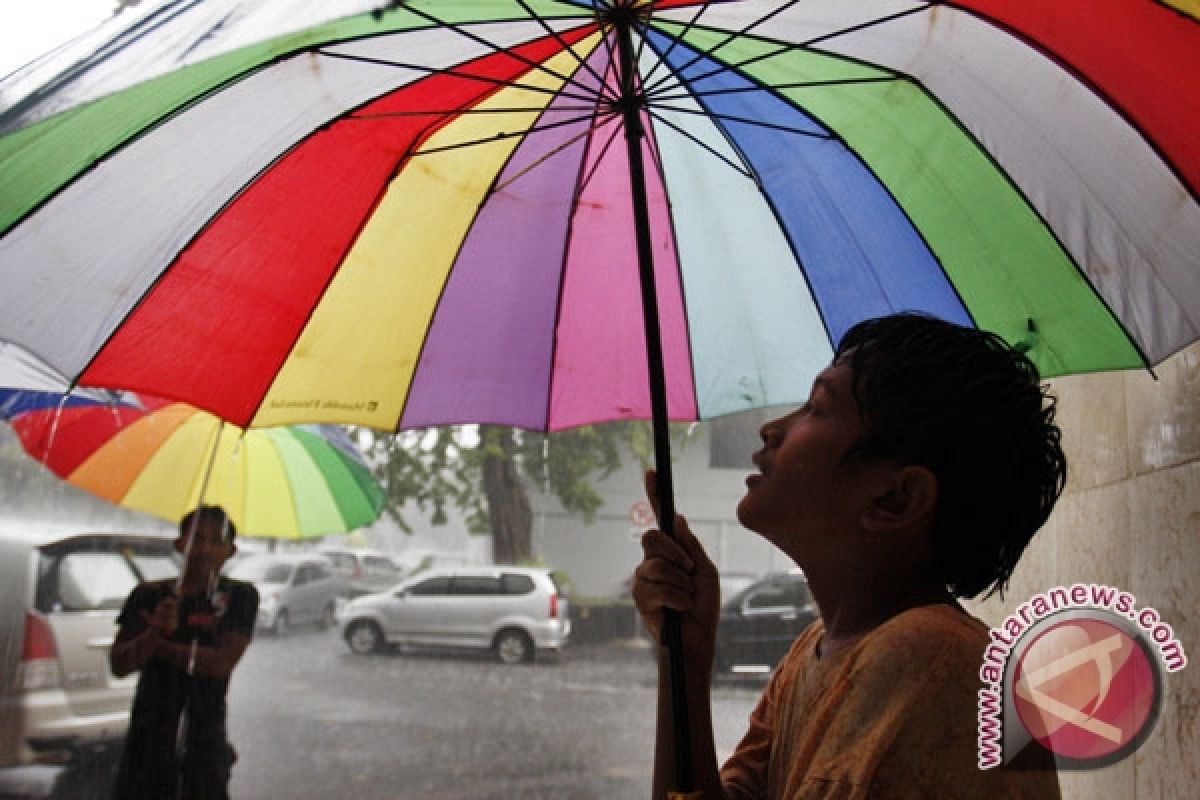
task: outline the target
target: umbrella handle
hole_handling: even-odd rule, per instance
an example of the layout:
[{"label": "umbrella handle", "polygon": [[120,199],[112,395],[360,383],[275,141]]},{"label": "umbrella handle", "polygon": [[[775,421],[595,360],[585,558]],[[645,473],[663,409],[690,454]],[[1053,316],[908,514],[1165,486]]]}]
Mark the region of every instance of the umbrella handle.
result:
[{"label": "umbrella handle", "polygon": [[[675,790],[667,795],[672,800],[686,800],[693,790],[689,715],[687,701],[685,659],[682,632],[682,616],[675,609],[664,609],[664,622],[661,637],[667,652],[672,717],[673,749],[675,768]],[[655,430],[656,468],[655,486],[660,528],[669,536],[674,537],[675,512],[669,450],[669,432],[665,426],[659,426],[661,430]]]},{"label": "umbrella handle", "polygon": [[[614,4],[610,21],[615,29],[620,63],[620,97],[628,159],[640,288],[646,339],[646,350],[657,478],[656,495],[660,528],[669,536],[673,536],[675,515],[671,469],[668,405],[655,280],[653,252],[641,142],[643,135],[641,113],[646,100],[639,90],[634,70],[635,55],[631,35],[636,16],[626,12],[630,8]],[[663,642],[667,648],[673,728],[673,749],[675,760],[675,791],[668,794],[672,797],[687,796],[693,789],[681,619],[678,613],[668,609],[664,615]]]},{"label": "umbrella handle", "polygon": [[665,609],[663,641],[667,649],[671,691],[672,721],[676,779],[675,784],[677,791],[668,796],[674,798],[683,798],[692,791],[692,782],[688,712],[687,705],[681,616],[675,609]]}]

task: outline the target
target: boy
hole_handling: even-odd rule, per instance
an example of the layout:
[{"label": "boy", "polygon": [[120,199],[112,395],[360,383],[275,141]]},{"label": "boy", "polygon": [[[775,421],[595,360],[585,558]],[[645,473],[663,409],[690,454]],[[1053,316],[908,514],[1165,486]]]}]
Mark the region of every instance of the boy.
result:
[{"label": "boy", "polygon": [[119,678],[141,669],[113,798],[147,798],[226,799],[231,767],[236,756],[226,737],[226,695],[230,675],[250,642],[257,614],[258,592],[252,585],[220,576],[220,568],[235,551],[235,528],[222,508],[201,506],[183,517],[174,547],[185,557],[181,578],[142,583],[131,592],[117,621],[119,628],[110,656],[111,669]]},{"label": "boy", "polygon": [[[718,772],[712,735],[709,693],[718,610],[718,572],[680,516],[673,538],[652,530],[643,539],[645,559],[635,572],[633,597],[652,634],[660,633],[664,607],[681,612],[694,784],[702,798],[1058,798],[1057,779],[1046,753],[1038,753],[1037,769],[980,771],[977,766],[977,693],[988,628],[960,607],[956,599],[1002,590],[1033,533],[1045,522],[1064,484],[1066,467],[1052,401],[1045,397],[1034,365],[994,335],[911,313],[861,322],[843,337],[832,364],[816,378],[806,406],[761,428],[762,445],[737,510],[740,522],[780,548],[804,570],[822,618],[797,639],[774,673],[735,752]],[[660,679],[654,797],[663,798],[673,765],[668,689]]]}]

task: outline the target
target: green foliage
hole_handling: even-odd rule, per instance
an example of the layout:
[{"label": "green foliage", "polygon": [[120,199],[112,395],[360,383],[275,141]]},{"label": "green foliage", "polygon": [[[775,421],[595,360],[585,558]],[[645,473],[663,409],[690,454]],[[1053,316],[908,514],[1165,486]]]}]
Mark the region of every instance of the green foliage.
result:
[{"label": "green foliage", "polygon": [[412,533],[412,528],[398,510],[411,500],[422,513],[430,513],[433,524],[446,524],[448,508],[456,508],[465,514],[472,526],[487,531],[486,514],[479,518],[477,497],[479,460],[473,457],[478,446],[469,430],[457,427],[443,427],[384,435],[368,429],[355,429],[356,436],[387,496],[386,511],[405,532]]},{"label": "green foliage", "polygon": [[[557,497],[564,508],[590,521],[603,502],[592,481],[606,477],[621,466],[623,452],[632,453],[644,468],[653,461],[653,436],[648,422],[630,421],[583,427],[550,434],[496,426],[462,426],[437,428],[386,435],[360,428],[357,434],[389,499],[387,511],[408,533],[412,530],[398,510],[411,500],[422,513],[430,513],[434,524],[445,524],[448,509],[455,508],[464,516],[472,533],[491,533],[483,466],[486,458],[512,459],[529,484]],[[684,423],[671,425],[673,447],[685,446],[690,427]]]},{"label": "green foliage", "polygon": [[591,520],[604,501],[590,483],[593,477],[606,477],[620,466],[620,447],[622,432],[617,424],[580,428],[555,434],[529,433],[522,436],[517,456],[523,473],[534,484],[557,497],[566,511],[580,513],[586,520]]}]

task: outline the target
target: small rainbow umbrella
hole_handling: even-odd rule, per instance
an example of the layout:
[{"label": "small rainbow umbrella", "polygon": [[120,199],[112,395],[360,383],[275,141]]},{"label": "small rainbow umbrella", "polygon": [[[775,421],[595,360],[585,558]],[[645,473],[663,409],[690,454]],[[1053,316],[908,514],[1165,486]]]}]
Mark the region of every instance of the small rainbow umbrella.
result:
[{"label": "small rainbow umbrella", "polygon": [[55,393],[0,390],[0,417],[9,422],[27,453],[67,482],[122,507],[142,511],[175,522],[201,502],[224,507],[243,536],[298,540],[351,530],[377,520],[384,505],[384,494],[343,429],[333,425],[295,425],[244,431],[192,406],[129,393],[112,393],[104,399],[91,392],[65,397]]}]

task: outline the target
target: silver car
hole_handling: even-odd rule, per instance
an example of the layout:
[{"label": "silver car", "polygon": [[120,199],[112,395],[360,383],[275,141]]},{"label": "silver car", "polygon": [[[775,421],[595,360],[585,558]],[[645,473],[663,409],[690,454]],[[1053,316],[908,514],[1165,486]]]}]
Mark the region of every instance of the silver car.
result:
[{"label": "silver car", "polygon": [[286,635],[294,624],[315,623],[326,629],[335,625],[338,594],[341,586],[329,561],[320,555],[263,553],[252,555],[241,560],[229,570],[229,577],[255,584],[260,596],[257,625],[279,636]]},{"label": "silver car", "polygon": [[386,645],[426,646],[491,650],[502,663],[516,663],[532,660],[537,652],[558,654],[564,646],[571,631],[566,598],[549,569],[515,567],[459,567],[428,570],[384,593],[363,596],[346,603],[339,620],[342,636],[353,653],[364,654],[378,651]]},{"label": "silver car", "polygon": [[398,584],[403,576],[402,570],[388,554],[374,550],[349,548],[323,547],[317,552],[332,563],[334,570],[340,581],[343,595],[351,598],[367,594],[384,591]]},{"label": "silver car", "polygon": [[116,679],[109,669],[108,656],[116,631],[115,620],[127,596],[138,582],[177,576],[180,562],[173,548],[173,536],[104,532],[88,533],[73,529],[46,530],[27,525],[0,528],[0,767],[40,764],[68,764],[105,749],[119,748],[126,732],[137,675]]}]

